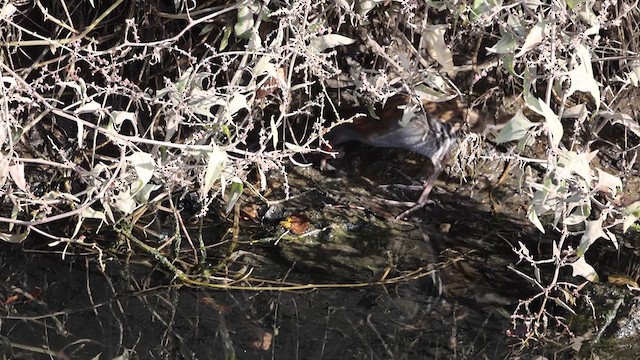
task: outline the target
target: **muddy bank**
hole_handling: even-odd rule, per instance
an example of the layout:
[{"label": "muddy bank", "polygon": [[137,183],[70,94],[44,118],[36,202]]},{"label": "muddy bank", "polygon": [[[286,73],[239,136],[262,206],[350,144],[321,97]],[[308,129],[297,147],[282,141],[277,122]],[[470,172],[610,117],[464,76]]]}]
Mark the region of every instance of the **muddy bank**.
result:
[{"label": "muddy bank", "polygon": [[[335,165],[344,170],[323,174],[313,168],[292,170],[287,181],[294,195],[290,201],[268,204],[246,200],[238,247],[225,267],[249,274],[243,283],[252,290],[217,291],[180,286],[165,269],[138,255],[105,257],[105,273],[100,270],[93,256],[69,255],[65,260],[45,246],[27,243],[24,248],[2,244],[0,268],[4,278],[0,291],[2,301],[1,330],[14,359],[53,358],[85,359],[100,355],[107,360],[127,352],[136,358],[199,359],[339,359],[510,358],[536,354],[571,358],[577,351],[564,346],[573,340],[563,329],[557,329],[557,338],[521,347],[521,339],[507,336],[518,334],[510,318],[519,301],[535,294],[536,289],[507,267],[511,265],[529,275],[532,269],[518,261],[512,249],[520,241],[539,252],[547,251],[553,235],[543,235],[527,223],[513,184],[494,185],[504,164],[495,163],[481,175],[462,185],[453,172],[441,179],[429,205],[404,222],[393,219],[407,207],[387,201],[410,201],[420,193],[382,184],[408,184],[406,176],[419,178],[424,169],[417,159],[398,152],[372,150],[373,158],[347,157]],[[595,308],[615,308],[611,319],[591,316],[584,306],[576,319],[559,307],[553,311],[577,328],[573,338],[581,340],[580,354],[615,354],[621,346],[619,333],[625,329],[623,346],[629,346],[637,331],[632,322],[635,297],[627,290],[604,284],[597,286],[617,292],[589,293]],[[223,221],[207,230],[206,244],[216,244],[226,229]],[[209,248],[209,261],[215,264],[226,251],[223,245]],[[286,290],[289,284],[309,285],[304,290]]]}]

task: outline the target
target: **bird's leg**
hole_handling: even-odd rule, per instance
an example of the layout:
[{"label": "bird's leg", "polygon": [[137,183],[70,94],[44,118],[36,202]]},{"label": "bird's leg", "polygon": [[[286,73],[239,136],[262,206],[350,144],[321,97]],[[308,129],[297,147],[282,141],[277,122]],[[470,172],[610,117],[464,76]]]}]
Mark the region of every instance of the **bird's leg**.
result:
[{"label": "bird's leg", "polygon": [[449,145],[439,158],[432,159],[433,167],[434,165],[433,172],[424,184],[423,187],[423,191],[419,199],[413,206],[396,217],[399,220],[408,217],[409,215],[422,208],[430,202],[429,196],[438,178],[443,171],[451,156],[453,146]]},{"label": "bird's leg", "polygon": [[417,202],[413,206],[396,217],[396,219],[403,219],[414,212],[422,208],[430,202],[429,196],[439,176],[443,170],[443,165],[436,165],[432,174],[424,184],[423,187],[423,191],[420,197]]}]

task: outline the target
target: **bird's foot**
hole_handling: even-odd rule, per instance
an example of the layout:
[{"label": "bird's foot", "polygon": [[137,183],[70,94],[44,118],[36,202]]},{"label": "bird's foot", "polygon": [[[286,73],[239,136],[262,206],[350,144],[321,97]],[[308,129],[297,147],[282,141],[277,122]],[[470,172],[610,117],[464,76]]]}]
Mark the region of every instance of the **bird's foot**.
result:
[{"label": "bird's foot", "polygon": [[396,220],[400,220],[405,219],[410,215],[415,212],[427,206],[437,205],[437,201],[429,199],[422,201],[417,202],[413,201],[407,201],[407,202],[385,199],[384,202],[390,205],[404,207],[408,207],[409,209],[400,214],[401,215],[396,216]]},{"label": "bird's foot", "polygon": [[434,172],[423,186],[423,190],[421,195],[417,202],[411,207],[407,210],[396,217],[396,219],[404,219],[413,213],[430,203],[434,202],[428,198],[434,186],[438,176],[442,170],[437,170],[439,171]]},{"label": "bird's foot", "polygon": [[430,200],[429,196],[433,189],[432,180],[420,185],[409,185],[393,184],[380,186],[381,188],[386,189],[392,188],[397,189],[415,191],[422,191],[420,198],[416,201],[405,201],[385,200],[385,202],[391,205],[407,207],[410,208],[396,217],[397,220],[404,219],[413,213],[427,206],[436,204],[435,200]]},{"label": "bird's foot", "polygon": [[432,205],[436,204],[436,202],[432,200],[428,199],[428,200],[421,202],[414,202],[409,204],[412,204],[410,208],[402,213],[400,215],[396,216],[396,220],[401,220],[405,219],[410,215],[426,206]]},{"label": "bird's foot", "polygon": [[[411,191],[423,191],[425,187],[425,184],[418,185],[418,184],[413,185],[395,184],[389,184],[385,185],[379,185],[378,188],[388,191],[392,189],[396,190]],[[436,187],[434,186],[431,192],[440,195],[447,193],[445,189],[441,187]],[[410,202],[410,204],[416,204],[415,200],[414,202]]]},{"label": "bird's foot", "polygon": [[393,184],[389,184],[387,185],[380,185],[379,188],[386,190],[388,190],[392,188],[395,189],[413,191],[421,191],[424,187],[424,185],[413,185]]}]

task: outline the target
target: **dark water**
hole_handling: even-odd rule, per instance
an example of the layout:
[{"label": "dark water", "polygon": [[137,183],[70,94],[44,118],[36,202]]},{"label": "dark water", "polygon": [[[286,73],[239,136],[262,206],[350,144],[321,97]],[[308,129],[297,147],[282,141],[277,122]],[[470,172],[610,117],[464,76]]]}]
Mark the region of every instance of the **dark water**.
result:
[{"label": "dark water", "polygon": [[[456,240],[461,247],[455,251],[446,245],[446,239],[469,230],[455,226],[449,234],[434,233],[429,240],[423,237],[424,226],[371,222],[364,226],[352,213],[349,225],[367,238],[350,237],[349,245],[337,245],[340,239],[338,230],[305,243],[283,240],[277,245],[244,246],[260,254],[261,263],[255,273],[256,277],[280,279],[299,284],[359,284],[379,280],[386,273],[386,280],[400,277],[424,266],[415,278],[385,285],[300,291],[210,290],[170,286],[173,282],[164,269],[107,257],[105,272],[100,271],[94,256],[68,256],[63,261],[60,253],[36,253],[3,243],[0,258],[2,312],[0,316],[0,334],[13,344],[13,359],[52,358],[87,359],[100,355],[100,359],[111,359],[124,353],[142,359],[417,359],[444,358],[504,358],[509,352],[505,330],[509,328],[509,310],[516,298],[508,299],[488,282],[503,283],[499,276],[506,271],[481,273],[477,266],[485,266],[489,259]],[[445,265],[447,258],[464,257],[462,262]],[[431,242],[440,243],[435,250]]]},{"label": "dark water", "polygon": [[[548,253],[551,235],[544,237],[523,219],[520,201],[511,197],[512,190],[493,193],[506,207],[497,210],[476,186],[457,187],[451,192],[436,191],[435,202],[405,222],[392,220],[405,208],[379,200],[390,195],[371,192],[380,189],[359,175],[336,181],[321,175],[291,173],[288,182],[303,195],[280,205],[255,205],[261,210],[260,221],[242,220],[240,243],[228,270],[251,275],[248,281],[238,283],[251,289],[230,291],[176,286],[181,283],[139,251],[134,257],[104,255],[104,273],[93,255],[67,255],[66,259],[37,239],[28,239],[24,247],[0,243],[0,349],[10,359],[112,359],[123,354],[133,359],[489,359],[546,357],[572,358],[575,353],[565,347],[570,341],[561,328],[558,337],[519,348],[520,341],[505,335],[514,330],[510,317],[519,301],[537,293],[531,285],[507,267],[511,265],[531,276],[531,267],[518,261],[511,248],[523,241],[533,252]],[[308,236],[287,235],[279,222],[293,213],[303,213],[309,224]],[[278,284],[344,284],[340,287],[287,291],[265,290],[260,287],[269,284],[254,279],[273,279]],[[211,247],[210,263],[214,264],[225,255],[225,246]],[[388,179],[382,167],[375,173],[387,183],[399,182],[403,179]],[[220,238],[221,230],[208,233],[207,245]],[[588,319],[584,332],[595,323]],[[559,308],[561,317],[568,314]]]}]

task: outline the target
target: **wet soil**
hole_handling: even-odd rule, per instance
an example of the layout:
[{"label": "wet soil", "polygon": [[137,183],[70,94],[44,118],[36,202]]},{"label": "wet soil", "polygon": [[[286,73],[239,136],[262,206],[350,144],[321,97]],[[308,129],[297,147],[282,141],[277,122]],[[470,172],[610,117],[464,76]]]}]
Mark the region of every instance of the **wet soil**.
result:
[{"label": "wet soil", "polygon": [[[286,180],[273,175],[271,198],[282,198],[285,187],[291,188],[292,200],[266,203],[251,197],[244,198],[239,244],[226,268],[246,275],[247,290],[215,290],[181,286],[166,270],[150,261],[132,261],[135,257],[105,256],[105,271],[97,266],[94,255],[86,256],[71,248],[65,258],[33,240],[20,247],[3,244],[0,259],[2,313],[0,323],[4,355],[13,359],[65,358],[74,359],[112,359],[125,353],[129,358],[154,359],[483,359],[549,357],[568,358],[615,353],[622,347],[615,337],[626,328],[625,347],[637,333],[632,315],[638,310],[637,297],[625,288],[607,284],[586,285],[595,307],[614,310],[613,319],[593,318],[586,305],[575,319],[559,307],[556,312],[577,327],[572,338],[559,329],[558,338],[523,346],[522,340],[507,335],[518,335],[510,317],[519,302],[538,292],[508,266],[531,275],[531,267],[519,261],[513,250],[521,242],[534,252],[548,251],[555,234],[544,235],[530,225],[514,179],[498,185],[505,163],[493,160],[476,162],[476,174],[464,175],[453,166],[441,178],[431,198],[433,202],[404,220],[394,219],[407,208],[398,202],[414,201],[421,192],[383,185],[420,183],[431,171],[419,156],[399,151],[358,146],[341,159],[329,162],[337,170],[320,172],[317,166],[292,168]],[[628,258],[614,257],[605,246],[598,256],[609,261],[600,271],[614,273]],[[206,230],[208,245],[221,239],[228,226],[223,221]],[[211,264],[225,249],[210,249]],[[631,246],[635,241],[621,235],[621,243]],[[292,291],[288,284],[307,285],[304,289]],[[272,279],[276,283],[260,282],[250,279]],[[566,273],[567,280],[579,282]]]}]

